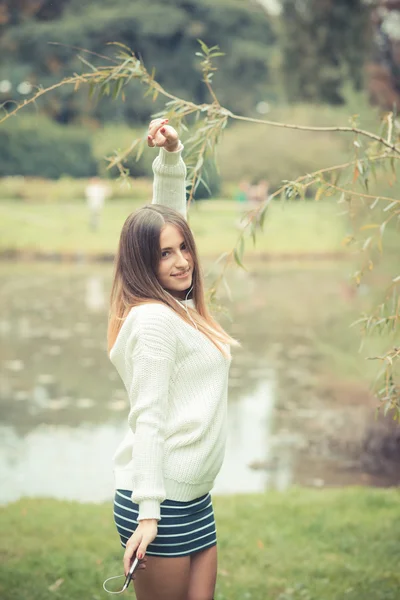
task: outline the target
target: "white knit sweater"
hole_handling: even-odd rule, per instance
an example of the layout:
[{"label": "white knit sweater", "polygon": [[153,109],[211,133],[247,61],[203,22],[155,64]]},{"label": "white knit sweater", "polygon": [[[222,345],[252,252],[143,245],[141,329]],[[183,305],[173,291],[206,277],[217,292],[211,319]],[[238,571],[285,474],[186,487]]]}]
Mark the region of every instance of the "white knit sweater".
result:
[{"label": "white knit sweater", "polygon": [[[206,336],[182,320],[177,313],[165,305],[151,303],[132,308],[122,326],[109,356],[124,383],[130,399],[129,430],[113,456],[116,489],[132,490],[132,500],[139,504],[139,520],[150,518],[160,519],[160,503],[166,498],[179,501],[191,501],[209,492],[221,467],[225,451],[228,374],[231,359],[228,345],[224,346],[228,354],[226,358]],[[153,163],[154,178],[153,203],[168,205],[186,216],[185,178],[186,168],[181,156],[182,147],[176,152],[170,153],[162,149]],[[194,307],[193,300],[188,300],[189,305]]]}]

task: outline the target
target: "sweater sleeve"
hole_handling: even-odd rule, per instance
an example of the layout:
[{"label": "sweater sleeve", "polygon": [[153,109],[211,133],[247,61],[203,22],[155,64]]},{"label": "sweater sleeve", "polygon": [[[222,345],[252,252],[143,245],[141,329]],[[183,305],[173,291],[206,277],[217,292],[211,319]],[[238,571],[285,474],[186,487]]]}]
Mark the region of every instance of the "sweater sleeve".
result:
[{"label": "sweater sleeve", "polygon": [[155,159],[152,166],[154,175],[153,188],[153,197],[152,204],[158,204],[170,207],[176,210],[186,218],[187,213],[186,206],[186,166],[181,156],[184,146],[181,144],[177,151],[173,152],[168,151],[163,148],[160,148],[159,154]]},{"label": "sweater sleeve", "polygon": [[169,385],[176,354],[176,334],[171,323],[168,307],[153,304],[139,307],[133,332],[127,345],[129,355],[128,360],[132,361],[132,382],[129,390],[130,408],[128,423],[135,435],[132,449],[133,471],[133,491],[131,497],[133,501],[139,504],[139,520],[154,518],[160,520],[160,503],[166,498],[163,475],[164,431],[167,410]]}]

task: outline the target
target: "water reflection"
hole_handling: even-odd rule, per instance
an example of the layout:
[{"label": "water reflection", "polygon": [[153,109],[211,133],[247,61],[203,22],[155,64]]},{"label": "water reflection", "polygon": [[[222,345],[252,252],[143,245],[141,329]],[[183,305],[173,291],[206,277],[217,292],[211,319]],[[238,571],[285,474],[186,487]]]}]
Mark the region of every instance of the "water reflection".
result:
[{"label": "water reflection", "polygon": [[121,438],[123,425],[104,424],[97,426],[82,426],[73,429],[61,426],[40,425],[21,438],[12,427],[0,427],[2,443],[0,458],[1,503],[10,502],[23,496],[46,497],[94,502],[99,502],[110,499],[113,482],[111,466],[111,456]]},{"label": "water reflection", "polygon": [[[94,426],[85,425],[75,428],[41,425],[24,436],[18,436],[14,428],[5,426],[0,429],[3,445],[0,455],[1,502],[10,502],[22,496],[47,496],[63,499],[97,502],[110,500],[113,485],[111,466],[111,457],[126,431],[126,424],[124,420],[119,423]],[[268,459],[270,427],[274,403],[273,387],[269,381],[262,381],[253,394],[243,397],[232,405],[229,413],[228,426],[229,434],[224,465],[217,479],[214,493],[255,492],[263,490],[269,484],[280,488],[290,482],[284,469],[272,475],[264,471],[254,470],[250,466],[253,461]],[[81,405],[85,404],[90,399],[81,399]],[[91,402],[84,408],[91,408]]]},{"label": "water reflection", "polygon": [[265,489],[270,482],[270,474],[264,470],[256,470],[251,468],[252,463],[268,460],[270,448],[269,439],[271,435],[271,427],[275,398],[273,381],[269,380],[260,381],[252,394],[244,395],[235,402],[230,404],[228,415],[228,438],[224,463],[216,482],[214,492],[218,494],[252,492],[257,492]]},{"label": "water reflection", "polygon": [[[118,375],[108,359],[106,349],[107,299],[111,281],[110,266],[36,265],[4,265],[0,267],[3,283],[0,328],[0,398],[2,447],[0,459],[0,502],[6,502],[24,495],[43,495],[93,501],[103,500],[112,496],[111,457],[126,428],[127,398]],[[311,485],[348,483],[349,451],[339,452],[328,444],[347,428],[350,438],[357,427],[360,440],[373,415],[373,407],[360,401],[354,407],[354,399],[365,396],[364,392],[347,391],[345,380],[339,403],[332,392],[339,381],[330,381],[322,391],[318,387],[321,374],[320,357],[316,342],[323,328],[335,326],[340,340],[349,323],[343,321],[344,301],[340,294],[344,274],[322,268],[318,275],[318,291],[313,284],[315,275],[299,271],[280,273],[264,269],[253,273],[234,271],[229,281],[236,302],[230,306],[232,321],[222,316],[223,323],[242,343],[242,350],[235,350],[229,385],[229,437],[224,465],[216,484],[215,493],[253,492],[273,487],[283,490],[294,482]],[[365,482],[365,475],[357,464],[350,482]],[[358,342],[354,331],[354,346],[345,350],[354,358]],[[367,483],[380,483],[370,477]]]},{"label": "water reflection", "polygon": [[85,305],[89,311],[96,312],[100,312],[104,310],[105,306],[105,296],[104,283],[103,278],[97,275],[93,275],[86,279],[86,286]]}]

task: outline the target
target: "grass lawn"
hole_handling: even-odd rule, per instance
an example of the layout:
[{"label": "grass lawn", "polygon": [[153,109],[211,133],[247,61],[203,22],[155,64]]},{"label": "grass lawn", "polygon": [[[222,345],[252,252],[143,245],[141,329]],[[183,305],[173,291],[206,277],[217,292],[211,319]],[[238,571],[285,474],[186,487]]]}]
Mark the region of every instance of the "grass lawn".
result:
[{"label": "grass lawn", "polygon": [[[112,253],[116,251],[119,235],[124,221],[128,214],[146,202],[110,201],[104,210],[99,231],[94,233],[88,229],[86,207],[83,201],[66,204],[37,204],[6,201],[1,201],[0,250],[15,249],[35,251],[80,252],[87,254]],[[284,204],[273,202],[265,219],[264,232],[260,234],[255,250],[250,239],[247,245],[247,256],[251,257],[260,252],[273,254],[308,253],[329,253],[343,250],[341,242],[346,233],[346,217],[338,216],[339,208],[334,202],[316,202],[299,201]],[[194,232],[201,256],[213,257],[232,248],[238,236],[239,204],[226,200],[213,200],[196,203],[190,210],[190,224]]]},{"label": "grass lawn", "polygon": [[[284,495],[277,492],[214,498],[219,541],[219,569],[216,600],[343,600],[398,600],[400,596],[400,532],[399,515],[400,495],[397,489],[382,490],[362,488],[321,490],[294,489]],[[4,600],[99,600],[108,597],[102,589],[102,579],[121,572],[122,551],[112,522],[112,504],[94,505],[48,500],[31,500],[25,499],[2,508],[0,515],[2,534],[0,544],[2,558],[0,576],[0,597]],[[133,597],[132,591],[126,597]]]}]

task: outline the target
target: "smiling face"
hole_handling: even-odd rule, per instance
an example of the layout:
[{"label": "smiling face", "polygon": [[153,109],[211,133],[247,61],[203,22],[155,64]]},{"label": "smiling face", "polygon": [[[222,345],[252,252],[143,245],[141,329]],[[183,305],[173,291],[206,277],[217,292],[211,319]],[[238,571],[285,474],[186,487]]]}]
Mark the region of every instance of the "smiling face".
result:
[{"label": "smiling face", "polygon": [[161,256],[157,271],[157,276],[158,280],[164,289],[171,293],[174,297],[182,299],[185,298],[185,292],[191,287],[193,272],[194,260],[186,246],[185,240],[180,230],[174,225],[166,223],[161,230],[160,237]]}]

